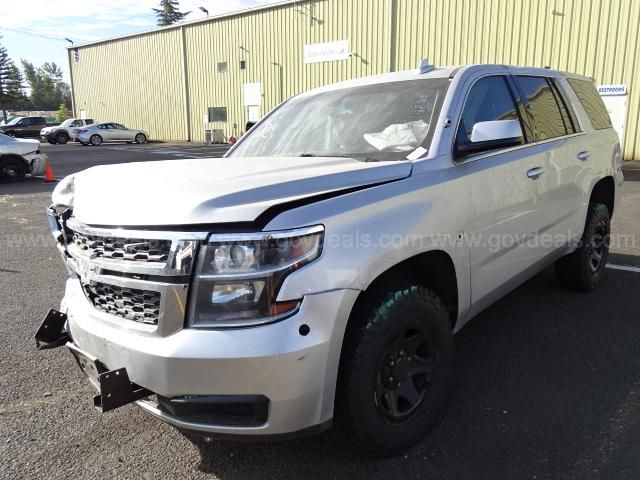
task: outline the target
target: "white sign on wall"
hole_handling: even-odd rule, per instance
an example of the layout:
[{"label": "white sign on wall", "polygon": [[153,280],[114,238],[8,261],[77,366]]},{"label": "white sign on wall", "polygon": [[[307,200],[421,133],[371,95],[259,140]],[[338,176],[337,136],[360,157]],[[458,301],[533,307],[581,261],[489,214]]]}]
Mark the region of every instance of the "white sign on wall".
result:
[{"label": "white sign on wall", "polygon": [[260,117],[259,112],[259,106],[248,106],[248,121],[253,122],[255,122],[259,121]]},{"label": "white sign on wall", "polygon": [[324,62],[342,60],[349,58],[350,53],[349,48],[349,40],[342,40],[340,41],[329,42],[314,44],[309,44],[304,46],[304,63],[307,64]]},{"label": "white sign on wall", "polygon": [[607,109],[613,126],[618,134],[621,144],[624,140],[625,121],[627,110],[627,88],[626,84],[617,84],[613,85],[598,85],[598,91]]},{"label": "white sign on wall", "polygon": [[261,82],[256,82],[254,83],[246,83],[243,85],[244,99],[244,106],[257,106],[261,105]]},{"label": "white sign on wall", "polygon": [[613,85],[598,85],[598,93],[602,96],[628,95],[627,94],[627,88],[626,84],[617,84]]}]

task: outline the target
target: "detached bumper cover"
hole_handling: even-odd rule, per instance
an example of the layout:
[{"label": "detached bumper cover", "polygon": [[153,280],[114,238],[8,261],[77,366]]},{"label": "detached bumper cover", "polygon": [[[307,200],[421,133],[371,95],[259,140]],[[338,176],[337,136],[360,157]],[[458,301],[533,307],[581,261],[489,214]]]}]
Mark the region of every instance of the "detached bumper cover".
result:
[{"label": "detached bumper cover", "polygon": [[24,156],[25,160],[26,160],[29,167],[29,172],[34,176],[40,176],[45,174],[46,169],[48,162],[48,158],[46,154],[40,153],[34,153],[32,154],[28,154]]}]

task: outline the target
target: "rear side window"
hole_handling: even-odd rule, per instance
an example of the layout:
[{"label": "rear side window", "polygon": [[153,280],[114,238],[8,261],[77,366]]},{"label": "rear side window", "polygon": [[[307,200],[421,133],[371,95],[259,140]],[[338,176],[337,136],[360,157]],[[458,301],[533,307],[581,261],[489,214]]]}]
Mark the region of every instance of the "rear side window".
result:
[{"label": "rear side window", "polygon": [[594,129],[604,129],[612,127],[611,121],[606,108],[602,99],[598,93],[594,84],[590,81],[574,79],[566,79],[576,94],[587,114]]},{"label": "rear side window", "polygon": [[552,139],[576,132],[571,125],[569,116],[567,112],[552,89],[548,80],[544,77],[522,76],[517,76],[516,79],[526,98],[529,104],[528,109],[533,118],[534,126],[537,133],[537,140],[543,140]]}]

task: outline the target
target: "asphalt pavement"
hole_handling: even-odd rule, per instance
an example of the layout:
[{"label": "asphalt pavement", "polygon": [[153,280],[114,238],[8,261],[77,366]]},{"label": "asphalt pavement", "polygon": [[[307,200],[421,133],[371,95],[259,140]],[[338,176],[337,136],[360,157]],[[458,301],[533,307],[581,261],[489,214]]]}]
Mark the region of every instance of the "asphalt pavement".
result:
[{"label": "asphalt pavement", "polygon": [[168,144],[162,143],[151,143],[140,145],[136,144],[106,143],[97,147],[84,145],[77,143],[70,143],[63,145],[53,145],[43,144],[41,150],[49,156],[56,178],[61,178],[71,173],[97,165],[121,163],[196,158],[217,158],[222,157],[229,147],[228,145],[209,145],[194,143]]},{"label": "asphalt pavement", "polygon": [[[62,296],[65,271],[49,234],[44,212],[53,186],[34,178],[16,186],[0,185],[0,382],[0,479],[103,479],[107,478],[156,479],[361,479],[636,479],[640,477],[640,272],[609,268],[603,287],[587,295],[560,289],[549,268],[479,315],[456,336],[456,365],[447,409],[428,437],[405,455],[391,459],[359,458],[328,434],[292,442],[263,444],[216,441],[194,445],[172,428],[148,416],[132,405],[101,415],[92,406],[93,391],[65,349],[37,352],[32,336],[48,309],[57,307]],[[100,162],[143,161],[174,158],[196,146],[127,146],[91,148],[72,145],[46,148],[58,177]],[[640,267],[640,179],[627,182],[612,226],[618,236],[610,261],[611,266]]]}]

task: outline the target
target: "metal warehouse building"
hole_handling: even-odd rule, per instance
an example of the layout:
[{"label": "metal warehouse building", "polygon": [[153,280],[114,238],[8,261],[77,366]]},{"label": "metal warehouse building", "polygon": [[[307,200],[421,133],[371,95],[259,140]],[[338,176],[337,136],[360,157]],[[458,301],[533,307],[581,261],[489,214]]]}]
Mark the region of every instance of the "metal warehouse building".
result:
[{"label": "metal warehouse building", "polygon": [[281,101],[300,92],[332,82],[391,71],[416,68],[423,57],[440,66],[473,63],[493,63],[550,67],[592,76],[600,88],[617,130],[624,135],[624,159],[640,159],[640,0],[298,0],[186,23],[70,48],[69,53],[75,114],[146,129],[153,139],[204,141],[206,130],[221,130],[227,137],[241,133],[246,122],[261,117]]}]

